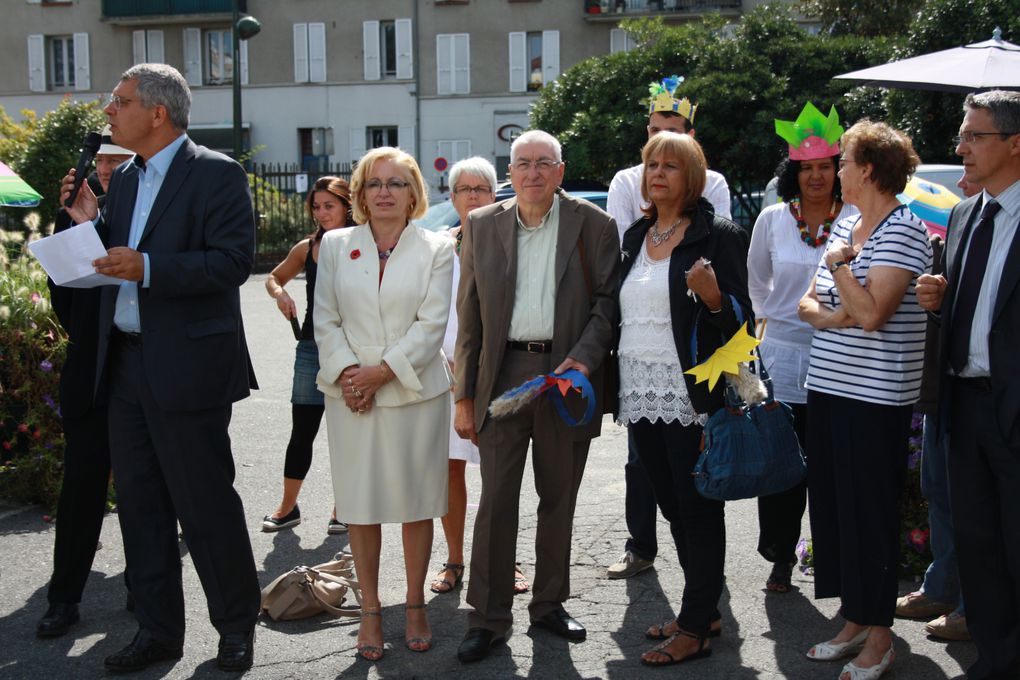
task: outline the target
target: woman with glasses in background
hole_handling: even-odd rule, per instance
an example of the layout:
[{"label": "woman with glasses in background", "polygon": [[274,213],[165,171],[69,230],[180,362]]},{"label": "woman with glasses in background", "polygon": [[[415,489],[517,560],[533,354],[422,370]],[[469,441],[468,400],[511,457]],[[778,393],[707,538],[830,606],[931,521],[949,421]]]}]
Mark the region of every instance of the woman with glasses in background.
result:
[{"label": "woman with glasses in background", "polygon": [[450,308],[454,245],[447,236],[430,232],[410,223],[427,212],[427,190],[418,165],[410,155],[391,146],[372,150],[359,161],[352,178],[352,204],[356,227],[328,232],[321,243],[314,309],[314,327],[321,365],[316,382],[325,395],[326,419],[337,514],[348,522],[351,548],[362,591],[362,613],[357,646],[360,657],[374,662],[384,655],[378,578],[381,547],[381,523],[401,523],[406,578],[406,647],[420,653],[431,648],[431,633],[424,609],[424,586],[433,539],[433,519],[447,514],[447,496],[451,374],[442,346]]}]

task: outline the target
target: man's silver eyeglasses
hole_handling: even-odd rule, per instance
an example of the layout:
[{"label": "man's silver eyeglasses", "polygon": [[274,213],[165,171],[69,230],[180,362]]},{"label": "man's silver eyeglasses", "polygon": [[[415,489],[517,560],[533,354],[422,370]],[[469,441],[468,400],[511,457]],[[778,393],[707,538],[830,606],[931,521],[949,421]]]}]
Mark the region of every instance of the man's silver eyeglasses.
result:
[{"label": "man's silver eyeglasses", "polygon": [[460,186],[456,187],[451,191],[456,195],[466,194],[475,195],[483,195],[492,193],[491,187],[484,185],[478,186]]},{"label": "man's silver eyeglasses", "polygon": [[958,136],[953,138],[954,146],[958,146],[962,143],[973,144],[979,137],[992,136],[1000,136],[1005,138],[1015,134],[1020,134],[1020,132],[987,132],[965,131],[961,131]]},{"label": "man's silver eyeglasses", "polygon": [[512,168],[519,172],[527,172],[534,168],[543,173],[547,172],[560,165],[560,162],[552,159],[545,158],[541,158],[533,161],[524,159],[517,160],[512,164]]},{"label": "man's silver eyeglasses", "polygon": [[110,94],[107,99],[104,107],[111,105],[117,110],[121,110],[126,105],[134,101],[133,99],[125,98],[115,94]]},{"label": "man's silver eyeglasses", "polygon": [[384,186],[392,193],[405,189],[409,186],[409,182],[398,179],[391,179],[384,183],[380,180],[376,179],[371,179],[365,183],[364,188],[365,186],[366,191],[377,192]]}]

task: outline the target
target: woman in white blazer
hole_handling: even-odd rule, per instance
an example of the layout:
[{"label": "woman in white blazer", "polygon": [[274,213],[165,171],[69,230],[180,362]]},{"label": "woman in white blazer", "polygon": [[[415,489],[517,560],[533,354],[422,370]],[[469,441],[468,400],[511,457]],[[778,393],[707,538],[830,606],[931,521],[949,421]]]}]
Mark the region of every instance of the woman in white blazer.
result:
[{"label": "woman in white blazer", "polygon": [[314,329],[321,362],[316,384],[325,395],[328,438],[337,511],[350,525],[350,542],[362,591],[362,617],[358,639],[359,655],[372,662],[383,657],[383,644],[378,583],[382,523],[401,523],[407,579],[406,646],[413,651],[428,651],[432,638],[424,608],[424,584],[432,546],[433,519],[447,513],[447,473],[450,370],[441,348],[450,306],[454,250],[452,240],[410,224],[427,210],[427,192],[415,159],[399,149],[384,147],[372,150],[361,159],[352,177],[353,213],[358,226],[325,234],[320,248],[314,310]]}]

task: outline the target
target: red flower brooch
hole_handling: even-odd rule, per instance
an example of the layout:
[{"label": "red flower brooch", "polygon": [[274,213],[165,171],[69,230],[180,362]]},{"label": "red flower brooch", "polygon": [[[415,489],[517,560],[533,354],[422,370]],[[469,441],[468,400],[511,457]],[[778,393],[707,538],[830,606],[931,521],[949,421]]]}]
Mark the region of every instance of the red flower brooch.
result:
[{"label": "red flower brooch", "polygon": [[350,257],[353,261],[354,260],[358,259],[361,255],[361,253],[359,249],[355,249],[350,253]]}]

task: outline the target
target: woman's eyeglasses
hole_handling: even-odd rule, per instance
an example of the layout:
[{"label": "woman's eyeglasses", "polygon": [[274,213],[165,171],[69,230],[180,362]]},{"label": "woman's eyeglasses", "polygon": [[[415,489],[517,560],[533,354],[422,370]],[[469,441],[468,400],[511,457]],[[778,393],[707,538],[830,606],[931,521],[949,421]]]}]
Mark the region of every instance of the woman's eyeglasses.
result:
[{"label": "woman's eyeglasses", "polygon": [[377,179],[372,179],[364,183],[365,190],[371,192],[378,192],[384,186],[392,193],[405,189],[409,186],[409,182],[398,179],[391,179],[385,182],[385,183]]},{"label": "woman's eyeglasses", "polygon": [[456,195],[468,194],[471,195],[483,195],[492,193],[491,187],[487,186],[457,186],[451,192]]}]

